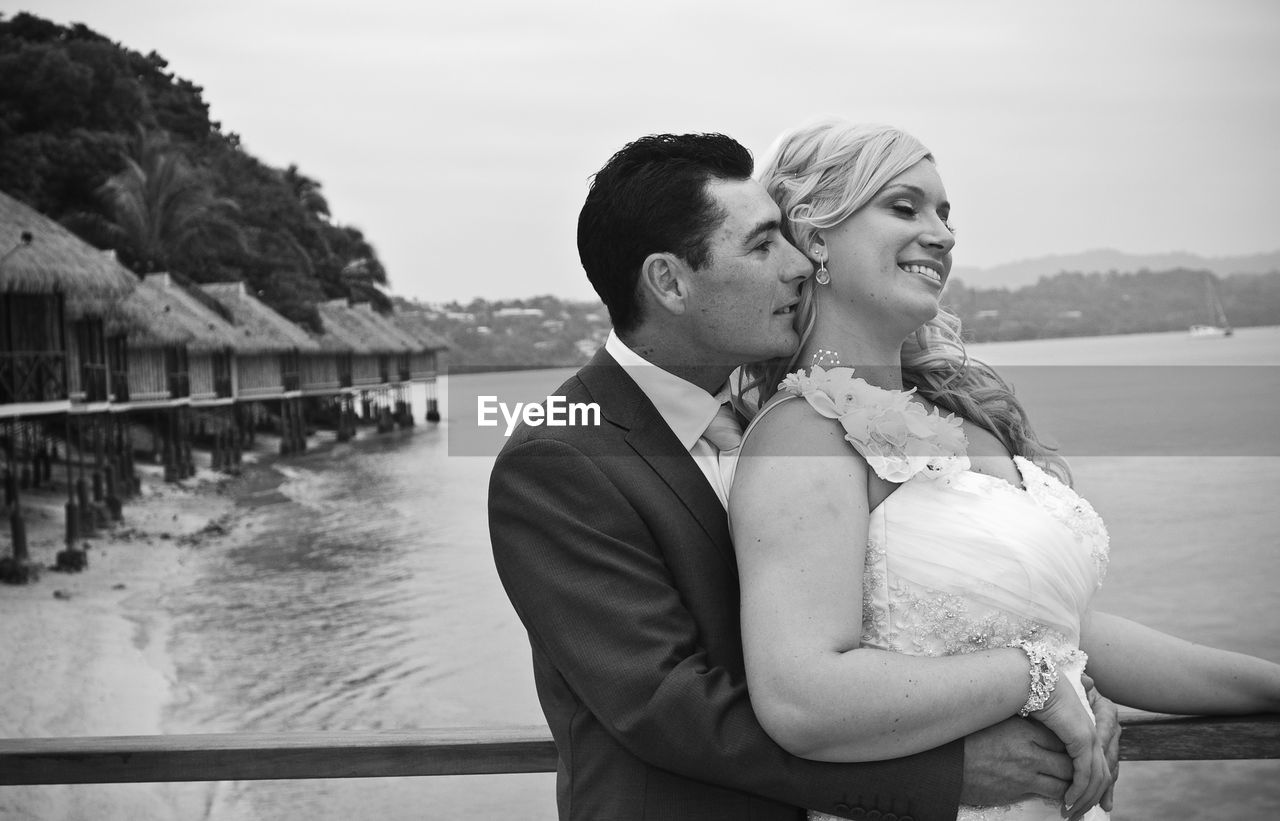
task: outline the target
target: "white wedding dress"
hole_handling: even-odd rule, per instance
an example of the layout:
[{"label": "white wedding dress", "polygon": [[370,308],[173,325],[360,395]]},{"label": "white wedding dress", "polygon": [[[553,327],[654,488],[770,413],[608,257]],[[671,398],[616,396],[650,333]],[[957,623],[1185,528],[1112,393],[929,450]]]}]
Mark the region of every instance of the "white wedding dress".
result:
[{"label": "white wedding dress", "polygon": [[[1024,486],[969,470],[961,436],[959,462],[939,471],[921,470],[924,457],[912,456],[915,472],[871,512],[863,582],[863,645],[914,655],[939,656],[1000,648],[1021,637],[1044,640],[1064,648],[1078,648],[1080,621],[1106,570],[1109,537],[1100,518],[1086,500],[1033,463],[1021,457],[1014,458]],[[1061,821],[1058,804],[1032,799],[1011,806],[960,808],[959,820]],[[885,450],[865,447],[851,433],[850,440],[882,476]],[[1059,686],[1071,686],[1085,700],[1080,678],[1082,663],[1061,672]],[[851,399],[852,403],[834,408],[849,431],[848,409],[864,403],[870,393]],[[1091,821],[1107,819],[1109,815],[1096,806],[1085,818]],[[814,391],[804,394],[823,415],[838,417],[814,401]],[[835,818],[822,813],[810,812],[810,821]],[[913,452],[908,444],[898,454]],[[880,391],[900,398],[906,394]],[[893,417],[891,408],[881,418]],[[901,471],[892,480],[902,481]]]}]

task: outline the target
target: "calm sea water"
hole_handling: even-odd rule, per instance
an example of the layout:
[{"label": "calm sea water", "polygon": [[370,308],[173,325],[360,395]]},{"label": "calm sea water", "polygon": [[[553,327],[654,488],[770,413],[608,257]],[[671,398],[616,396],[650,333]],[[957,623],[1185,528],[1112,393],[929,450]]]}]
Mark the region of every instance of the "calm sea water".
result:
[{"label": "calm sea water", "polygon": [[[163,601],[173,620],[171,647],[178,675],[178,699],[167,714],[168,732],[364,730],[541,723],[525,638],[491,567],[484,499],[492,458],[449,455],[448,428],[472,417],[474,408],[460,407],[442,424],[365,440],[294,458],[244,484],[235,538],[200,553],[196,583],[171,591]],[[1099,606],[1182,636],[1280,660],[1280,567],[1277,435],[1256,419],[1280,402],[1280,387],[1267,379],[1241,380],[1232,391],[1201,389],[1170,396],[1159,385],[1175,386],[1184,367],[1280,365],[1280,329],[1245,329],[1228,340],[1192,340],[1183,333],[977,346],[972,353],[1010,368],[1042,431],[1091,455],[1072,459],[1078,487],[1109,521],[1114,561]],[[553,775],[230,783],[197,787],[211,819],[288,819],[555,818]],[[1126,764],[1119,786],[1117,821],[1197,817],[1279,817],[1280,763]],[[506,393],[538,400],[553,390],[569,371],[538,371],[501,376]],[[1047,366],[1127,365],[1133,368],[1094,373],[1106,388],[1084,391],[1078,378],[1046,377]],[[1107,374],[1146,374],[1158,366],[1163,380],[1135,390],[1106,382]],[[466,380],[494,380],[493,376],[454,377],[454,392],[467,392]],[[1250,409],[1243,421],[1229,414],[1236,405]],[[1143,432],[1149,444],[1132,446],[1133,431]],[[1129,432],[1112,439],[1103,434],[1116,427]]]}]

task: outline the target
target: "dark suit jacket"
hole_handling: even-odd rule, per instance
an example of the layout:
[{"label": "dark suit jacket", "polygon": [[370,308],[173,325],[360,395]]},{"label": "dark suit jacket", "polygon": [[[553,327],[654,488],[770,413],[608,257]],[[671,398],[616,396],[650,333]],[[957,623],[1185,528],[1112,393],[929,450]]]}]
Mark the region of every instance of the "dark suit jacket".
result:
[{"label": "dark suit jacket", "polygon": [[791,757],[770,739],[756,721],[746,690],[740,633],[737,568],[723,508],[694,461],[632,379],[603,351],[556,392],[571,402],[598,403],[604,416],[600,426],[522,427],[513,433],[495,462],[489,490],[490,533],[499,576],[529,635],[538,694],[560,756],[557,790],[560,818],[587,821],[703,819],[798,819],[803,806],[853,818],[954,820],[961,782],[962,742],[909,758],[865,764],[827,764]]}]

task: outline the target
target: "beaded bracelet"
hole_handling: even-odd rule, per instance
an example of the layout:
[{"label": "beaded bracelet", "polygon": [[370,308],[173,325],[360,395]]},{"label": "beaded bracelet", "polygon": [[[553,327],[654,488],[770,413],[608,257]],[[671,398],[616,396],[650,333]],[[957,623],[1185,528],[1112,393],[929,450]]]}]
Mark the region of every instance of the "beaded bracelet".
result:
[{"label": "beaded bracelet", "polygon": [[1011,642],[1006,646],[1023,650],[1029,659],[1030,686],[1027,701],[1017,714],[1026,717],[1044,707],[1055,688],[1059,677],[1059,660],[1051,651],[1047,642],[1018,639]]}]

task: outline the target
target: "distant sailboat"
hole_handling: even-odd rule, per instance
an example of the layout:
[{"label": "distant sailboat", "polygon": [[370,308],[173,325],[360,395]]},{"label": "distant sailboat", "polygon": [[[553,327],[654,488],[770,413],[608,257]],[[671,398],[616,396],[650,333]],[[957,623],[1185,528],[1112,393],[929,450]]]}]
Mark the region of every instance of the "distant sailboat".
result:
[{"label": "distant sailboat", "polygon": [[1213,274],[1206,273],[1206,282],[1208,305],[1212,324],[1193,324],[1189,330],[1191,336],[1200,338],[1230,337],[1234,332],[1227,319],[1224,308],[1215,288]]}]

